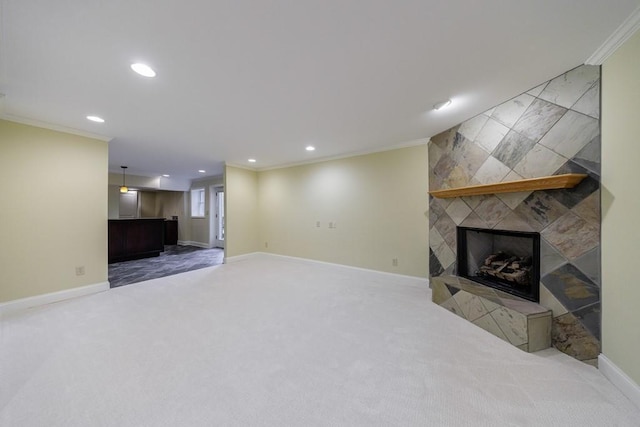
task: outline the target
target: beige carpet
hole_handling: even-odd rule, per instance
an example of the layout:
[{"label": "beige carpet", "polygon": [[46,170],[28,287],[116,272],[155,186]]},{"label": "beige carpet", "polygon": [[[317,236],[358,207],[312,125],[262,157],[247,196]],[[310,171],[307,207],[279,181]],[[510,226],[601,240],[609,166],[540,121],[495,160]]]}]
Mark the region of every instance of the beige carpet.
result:
[{"label": "beige carpet", "polygon": [[0,426],[605,426],[639,426],[640,411],[596,370],[552,349],[528,355],[431,303],[427,281],[340,267],[259,256],[251,259],[159,279],[4,316],[0,324]]}]

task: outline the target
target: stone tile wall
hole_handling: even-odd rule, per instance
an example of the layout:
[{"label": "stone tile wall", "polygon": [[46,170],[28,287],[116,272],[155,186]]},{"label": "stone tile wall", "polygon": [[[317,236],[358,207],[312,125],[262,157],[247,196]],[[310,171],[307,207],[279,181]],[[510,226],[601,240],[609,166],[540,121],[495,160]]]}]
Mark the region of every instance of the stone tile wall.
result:
[{"label": "stone tile wall", "polygon": [[456,225],[473,227],[539,232],[541,236],[541,265],[540,304],[553,311],[553,346],[580,360],[594,364],[600,351],[600,125],[599,117],[600,67],[585,65],[569,71],[432,138],[429,147],[429,188],[435,190],[568,173],[585,173],[590,175],[573,189],[553,190],[445,199],[430,198],[430,277],[456,273]]}]

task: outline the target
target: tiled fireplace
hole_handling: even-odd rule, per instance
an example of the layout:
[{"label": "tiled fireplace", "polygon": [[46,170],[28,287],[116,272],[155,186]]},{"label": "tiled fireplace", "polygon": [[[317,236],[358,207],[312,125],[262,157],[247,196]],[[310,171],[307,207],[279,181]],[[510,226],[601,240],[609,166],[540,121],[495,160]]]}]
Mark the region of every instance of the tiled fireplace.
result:
[{"label": "tiled fireplace", "polygon": [[540,240],[539,233],[462,227],[458,226],[457,231],[457,275],[516,296],[535,302],[539,302]]},{"label": "tiled fireplace", "polygon": [[458,274],[457,227],[539,233],[539,304],[553,311],[552,344],[562,351],[580,360],[594,363],[600,351],[600,128],[599,113],[600,69],[594,66],[580,66],[432,138],[429,147],[429,186],[431,191],[473,185],[494,183],[568,173],[583,173],[589,175],[573,189],[550,190],[452,198],[430,198],[430,277]]}]

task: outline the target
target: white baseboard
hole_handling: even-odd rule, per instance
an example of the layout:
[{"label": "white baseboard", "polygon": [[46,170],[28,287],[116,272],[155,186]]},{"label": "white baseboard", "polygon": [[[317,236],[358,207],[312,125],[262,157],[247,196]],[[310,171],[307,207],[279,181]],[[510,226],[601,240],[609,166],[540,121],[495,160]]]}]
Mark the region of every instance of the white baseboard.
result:
[{"label": "white baseboard", "polygon": [[177,245],[186,246],[191,246],[198,247],[206,249],[210,249],[213,247],[205,243],[193,241],[185,241],[179,240]]},{"label": "white baseboard", "polygon": [[637,384],[608,358],[601,353],[598,358],[598,367],[601,373],[629,399],[640,409],[640,386]]},{"label": "white baseboard", "polygon": [[253,258],[262,254],[264,254],[260,252],[252,252],[254,253],[250,253],[231,257],[225,257],[223,261],[224,264],[232,263],[244,260]]},{"label": "white baseboard", "polygon": [[74,288],[35,296],[0,303],[0,315],[15,311],[53,303],[68,299],[92,294],[105,291],[110,289],[109,282],[102,282],[100,283]]},{"label": "white baseboard", "polygon": [[263,252],[254,252],[247,254],[226,258],[225,259],[225,263],[234,262],[252,258],[255,257],[272,257],[302,263],[317,264],[331,266],[375,273],[397,277],[413,279],[420,279],[425,281],[428,285],[429,282],[427,277],[413,276],[364,268],[341,264],[327,262],[310,259]]}]

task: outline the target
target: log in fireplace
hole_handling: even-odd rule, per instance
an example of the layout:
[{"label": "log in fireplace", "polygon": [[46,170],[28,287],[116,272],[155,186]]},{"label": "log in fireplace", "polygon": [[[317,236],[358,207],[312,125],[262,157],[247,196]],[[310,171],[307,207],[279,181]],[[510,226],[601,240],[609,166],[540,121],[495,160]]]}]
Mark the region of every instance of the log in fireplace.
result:
[{"label": "log in fireplace", "polygon": [[457,274],[482,284],[498,289],[534,302],[539,302],[540,259],[540,233],[463,227],[457,227]]}]

